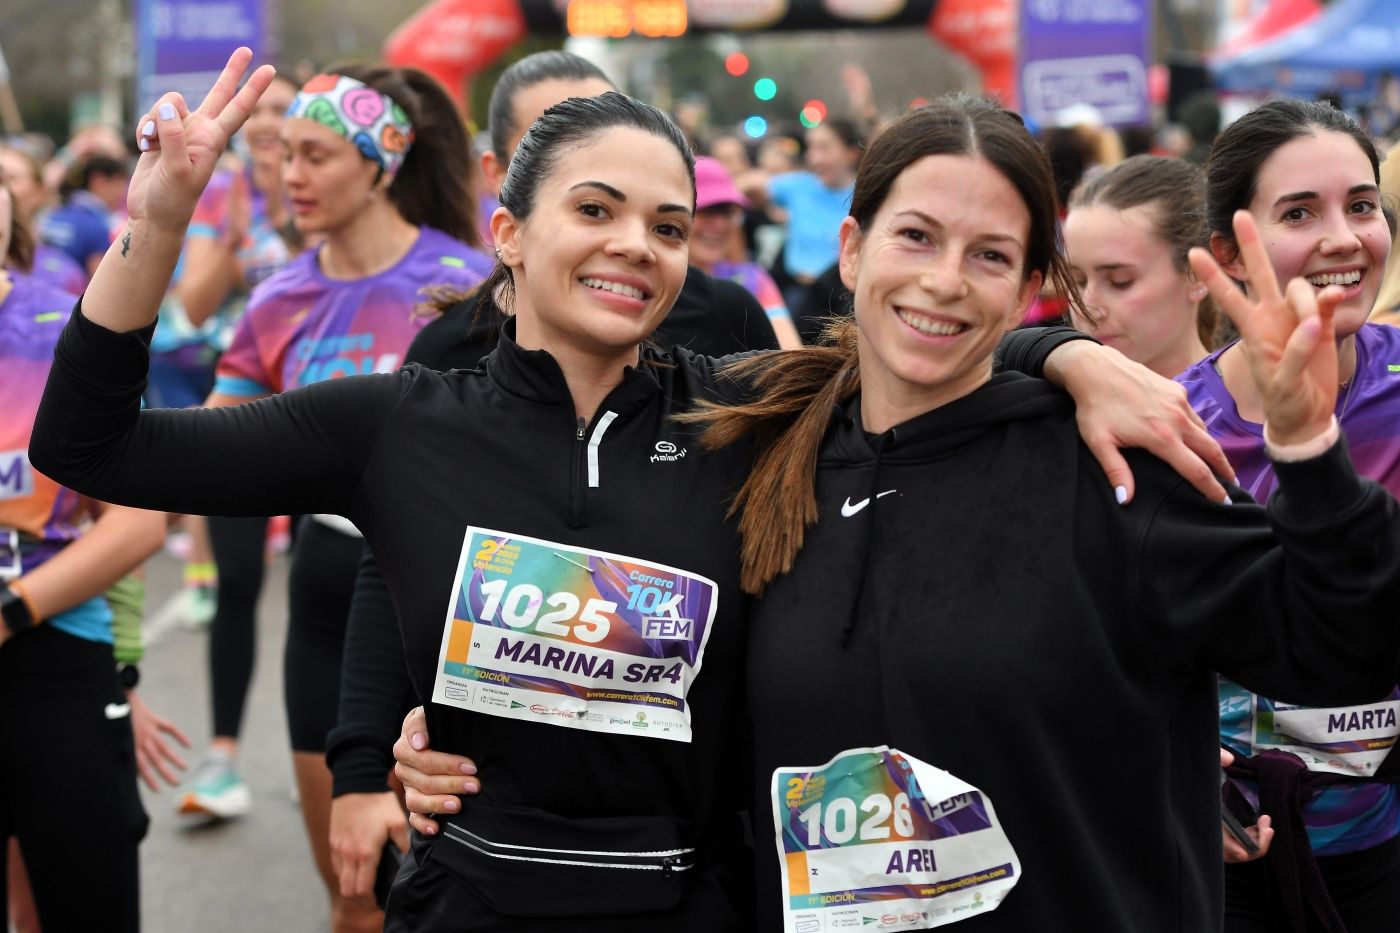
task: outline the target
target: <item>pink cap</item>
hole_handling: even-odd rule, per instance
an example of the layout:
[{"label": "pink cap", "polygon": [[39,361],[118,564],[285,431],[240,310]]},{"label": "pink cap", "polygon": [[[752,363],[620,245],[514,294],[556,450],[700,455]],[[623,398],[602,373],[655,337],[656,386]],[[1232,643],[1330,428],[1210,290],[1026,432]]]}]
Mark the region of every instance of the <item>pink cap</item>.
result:
[{"label": "pink cap", "polygon": [[697,211],[723,204],[736,204],[746,208],[751,203],[737,188],[725,167],[715,159],[707,157],[697,157],[695,161],[696,189],[697,194],[696,203]]}]

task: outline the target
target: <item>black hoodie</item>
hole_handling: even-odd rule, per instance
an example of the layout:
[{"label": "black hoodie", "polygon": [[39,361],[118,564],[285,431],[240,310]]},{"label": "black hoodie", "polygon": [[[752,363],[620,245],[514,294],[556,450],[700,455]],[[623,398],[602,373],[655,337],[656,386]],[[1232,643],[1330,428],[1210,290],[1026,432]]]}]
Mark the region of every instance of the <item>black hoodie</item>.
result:
[{"label": "black hoodie", "polygon": [[[754,822],[758,843],[760,930],[780,930],[783,899],[769,783],[775,768],[816,768],[846,749],[888,745],[954,774],[986,793],[1022,863],[1022,879],[995,911],[973,912],[958,928],[972,931],[1168,931],[1194,933],[1220,929],[1222,912],[1216,669],[1266,695],[1322,706],[1368,702],[1387,694],[1396,681],[1400,643],[1400,511],[1384,489],[1356,477],[1342,444],[1311,462],[1277,465],[1279,491],[1265,511],[1236,490],[1234,506],[1208,502],[1157,459],[1132,452],[1136,499],[1122,508],[1077,433],[1069,398],[1044,383],[1005,373],[967,396],[874,437],[861,430],[858,399],[838,414],[821,451],[816,489],[820,513],[791,572],[772,583],[751,616],[748,678],[757,761]],[[873,903],[860,912],[876,925],[890,919]]]}]

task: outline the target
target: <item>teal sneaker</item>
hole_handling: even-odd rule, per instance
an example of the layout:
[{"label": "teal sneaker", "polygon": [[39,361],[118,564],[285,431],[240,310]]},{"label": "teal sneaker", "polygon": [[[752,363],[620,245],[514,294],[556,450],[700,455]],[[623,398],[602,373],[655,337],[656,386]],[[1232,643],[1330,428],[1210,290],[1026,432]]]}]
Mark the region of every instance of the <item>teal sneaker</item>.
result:
[{"label": "teal sneaker", "polygon": [[201,815],[220,820],[238,818],[251,810],[251,795],[249,789],[235,770],[232,761],[223,753],[211,750],[193,772],[177,802],[177,813],[188,815]]}]

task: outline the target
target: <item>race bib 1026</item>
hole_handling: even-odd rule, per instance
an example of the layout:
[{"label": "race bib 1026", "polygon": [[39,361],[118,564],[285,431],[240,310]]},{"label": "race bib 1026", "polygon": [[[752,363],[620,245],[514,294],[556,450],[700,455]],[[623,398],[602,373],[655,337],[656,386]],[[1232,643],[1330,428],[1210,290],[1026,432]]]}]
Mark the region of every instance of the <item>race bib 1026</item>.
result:
[{"label": "race bib 1026", "polygon": [[951,774],[886,746],[848,750],[817,768],[780,768],[774,771],[771,793],[781,863],[784,933],[820,933],[843,930],[919,930],[945,925],[994,909],[1021,877],[1020,863],[985,794]]},{"label": "race bib 1026", "polygon": [[690,742],[692,721],[686,695],[699,672],[717,605],[717,588],[711,579],[635,558],[473,527],[467,530],[442,639],[433,693],[434,702],[493,715],[593,731]]}]

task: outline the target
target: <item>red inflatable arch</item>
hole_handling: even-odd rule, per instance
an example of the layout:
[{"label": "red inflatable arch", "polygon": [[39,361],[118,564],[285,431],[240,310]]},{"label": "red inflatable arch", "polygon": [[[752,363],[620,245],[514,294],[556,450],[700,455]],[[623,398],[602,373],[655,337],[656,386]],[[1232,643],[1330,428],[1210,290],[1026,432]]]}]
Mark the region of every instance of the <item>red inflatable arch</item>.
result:
[{"label": "red inflatable arch", "polygon": [[468,82],[526,35],[672,36],[713,31],[782,31],[904,26],[924,27],[945,45],[968,58],[982,73],[986,90],[1013,105],[1016,22],[1015,0],[939,0],[935,10],[935,0],[432,0],[391,34],[385,45],[385,59],[393,65],[418,67],[435,76],[461,100]]}]

